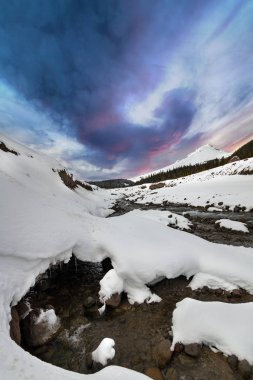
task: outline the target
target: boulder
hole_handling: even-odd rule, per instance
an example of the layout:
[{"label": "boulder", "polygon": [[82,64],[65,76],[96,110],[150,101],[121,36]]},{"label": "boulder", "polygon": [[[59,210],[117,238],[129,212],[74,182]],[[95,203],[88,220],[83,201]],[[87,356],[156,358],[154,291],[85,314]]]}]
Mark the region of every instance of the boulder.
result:
[{"label": "boulder", "polygon": [[184,350],[186,354],[192,357],[199,357],[201,352],[201,347],[200,345],[196,343],[192,343],[192,344],[185,345],[185,346]]},{"label": "boulder", "polygon": [[251,369],[250,365],[247,360],[244,360],[240,361],[238,366],[238,370],[242,377],[242,378],[246,380],[250,378],[251,373]]},{"label": "boulder", "polygon": [[234,370],[237,368],[238,364],[238,360],[236,356],[234,355],[230,355],[232,356],[228,356],[227,361],[230,367]]},{"label": "boulder", "polygon": [[22,301],[20,302],[16,305],[16,309],[18,313],[20,320],[25,318],[29,313],[31,310],[29,303]]},{"label": "boulder", "polygon": [[233,289],[231,293],[232,297],[239,298],[242,296],[241,290],[239,289]]},{"label": "boulder", "polygon": [[184,348],[184,345],[183,344],[178,342],[178,343],[175,344],[174,350],[176,353],[180,353],[183,352]]},{"label": "boulder", "polygon": [[149,368],[145,371],[145,375],[149,377],[154,380],[164,380],[164,378],[160,369],[155,367],[151,368]]},{"label": "boulder", "polygon": [[171,341],[168,339],[164,339],[154,347],[153,352],[153,357],[157,366],[160,368],[164,368],[170,361],[173,353],[170,349],[171,345]]},{"label": "boulder", "polygon": [[60,318],[55,315],[54,309],[45,310],[41,309],[33,309],[23,321],[23,333],[24,339],[29,347],[35,347],[40,346],[47,343],[55,337],[59,333],[61,326]]},{"label": "boulder", "polygon": [[10,322],[10,336],[12,340],[14,340],[19,346],[21,343],[21,338],[20,325],[18,311],[17,313],[16,307],[12,307],[11,310],[11,316],[12,318]]},{"label": "boulder", "polygon": [[117,308],[119,305],[121,301],[121,294],[117,293],[114,293],[110,298],[105,301],[106,305],[111,307],[112,308]]}]

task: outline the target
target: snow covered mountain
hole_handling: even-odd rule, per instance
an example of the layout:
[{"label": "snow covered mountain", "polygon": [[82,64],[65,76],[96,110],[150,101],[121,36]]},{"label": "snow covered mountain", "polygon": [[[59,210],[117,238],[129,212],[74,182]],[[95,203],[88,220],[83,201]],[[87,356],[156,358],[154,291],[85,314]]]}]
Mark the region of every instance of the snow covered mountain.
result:
[{"label": "snow covered mountain", "polygon": [[180,167],[198,164],[206,162],[217,158],[228,157],[230,154],[224,151],[218,149],[208,144],[202,146],[186,156],[184,159],[178,160],[174,163],[170,165],[154,171],[132,178],[131,180],[135,182],[139,181],[141,179],[160,172],[164,172]]}]

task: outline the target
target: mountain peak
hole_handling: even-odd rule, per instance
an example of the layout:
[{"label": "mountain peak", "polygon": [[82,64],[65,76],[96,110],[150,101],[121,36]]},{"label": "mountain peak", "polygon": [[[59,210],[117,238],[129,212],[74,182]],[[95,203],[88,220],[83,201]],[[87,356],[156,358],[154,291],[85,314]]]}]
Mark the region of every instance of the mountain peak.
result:
[{"label": "mountain peak", "polygon": [[230,154],[226,152],[221,150],[220,150],[209,144],[206,144],[201,146],[192,152],[188,154],[184,159],[178,160],[174,163],[170,165],[157,170],[132,179],[133,181],[137,181],[143,178],[147,177],[152,174],[155,174],[159,172],[167,171],[180,167],[198,164],[202,163],[218,158],[226,157]]}]

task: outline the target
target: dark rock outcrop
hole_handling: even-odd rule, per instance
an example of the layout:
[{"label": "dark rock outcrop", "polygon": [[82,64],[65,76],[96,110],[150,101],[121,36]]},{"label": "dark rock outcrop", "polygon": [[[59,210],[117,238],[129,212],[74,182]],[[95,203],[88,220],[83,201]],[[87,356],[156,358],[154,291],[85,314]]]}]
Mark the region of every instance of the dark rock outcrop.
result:
[{"label": "dark rock outcrop", "polygon": [[18,313],[16,307],[12,307],[11,310],[11,314],[12,318],[10,322],[10,336],[19,346],[21,343],[21,338],[20,325],[20,321]]}]

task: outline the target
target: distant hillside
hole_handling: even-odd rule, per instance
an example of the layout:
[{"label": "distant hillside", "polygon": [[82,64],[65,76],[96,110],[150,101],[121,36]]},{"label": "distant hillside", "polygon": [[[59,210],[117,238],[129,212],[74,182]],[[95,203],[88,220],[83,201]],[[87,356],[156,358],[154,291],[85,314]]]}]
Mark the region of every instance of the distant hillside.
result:
[{"label": "distant hillside", "polygon": [[233,156],[237,156],[241,159],[253,157],[253,140],[250,141],[242,146],[233,153]]},{"label": "distant hillside", "polygon": [[110,180],[106,180],[89,182],[90,184],[95,185],[101,188],[111,189],[116,188],[121,188],[134,185],[134,182],[130,180],[126,179],[112,179]]},{"label": "distant hillside", "polygon": [[217,167],[222,166],[228,163],[230,158],[231,157],[224,157],[220,159],[218,159],[210,160],[206,162],[198,164],[179,167],[171,170],[165,171],[167,172],[162,171],[155,174],[151,174],[150,176],[143,178],[135,183],[135,185],[139,185],[145,183],[150,183],[163,181],[167,180],[171,180],[179,178],[184,177]]},{"label": "distant hillside", "polygon": [[[158,172],[151,173],[149,176],[145,176],[134,184],[138,185],[145,183],[150,183],[159,182],[167,180],[175,179],[188,176],[194,174],[207,170],[222,166],[230,162],[230,160],[236,159],[243,159],[253,157],[253,139],[238,149],[232,154],[228,154],[224,157],[211,160],[205,162],[176,167],[166,171],[162,169]],[[199,149],[186,157],[190,157],[200,151]],[[186,159],[185,159],[180,162],[186,162]],[[246,172],[243,174],[247,174]]]},{"label": "distant hillside", "polygon": [[180,167],[186,167],[207,162],[212,160],[219,159],[223,157],[228,157],[230,154],[224,151],[218,149],[208,144],[207,144],[200,147],[186,156],[184,159],[178,160],[172,164],[155,171],[133,178],[131,179],[135,182],[138,182],[143,179],[158,174],[162,172],[168,172]]}]

